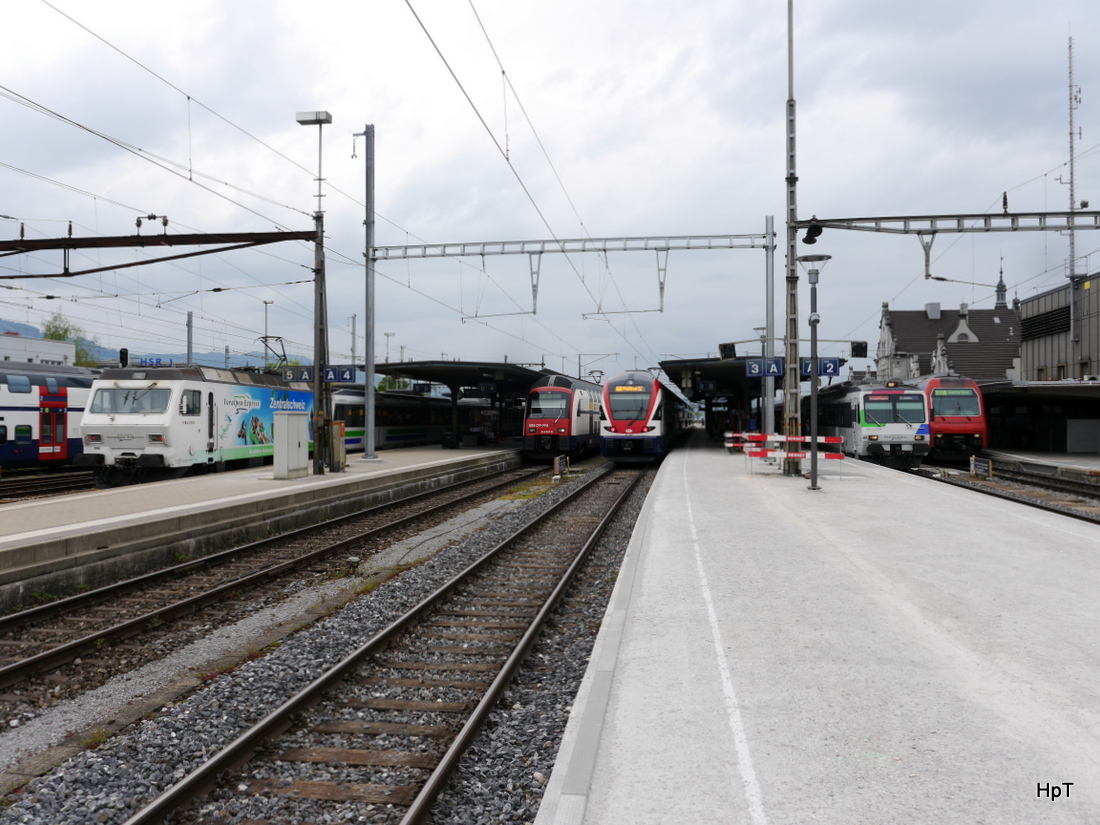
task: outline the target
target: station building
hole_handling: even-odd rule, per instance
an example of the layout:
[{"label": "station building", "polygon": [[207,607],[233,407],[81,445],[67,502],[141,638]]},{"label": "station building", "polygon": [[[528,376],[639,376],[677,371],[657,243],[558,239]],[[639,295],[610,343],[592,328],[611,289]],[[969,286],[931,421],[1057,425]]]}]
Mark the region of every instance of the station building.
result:
[{"label": "station building", "polygon": [[15,332],[5,332],[0,335],[0,362],[11,362],[23,364],[46,364],[60,366],[73,366],[75,362],[75,344],[70,341],[59,341],[23,336]]}]

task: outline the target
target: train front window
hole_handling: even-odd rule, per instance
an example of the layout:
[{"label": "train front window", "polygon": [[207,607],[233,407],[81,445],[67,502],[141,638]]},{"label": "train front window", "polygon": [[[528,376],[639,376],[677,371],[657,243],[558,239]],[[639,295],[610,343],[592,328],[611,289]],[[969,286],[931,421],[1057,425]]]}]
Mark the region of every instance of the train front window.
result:
[{"label": "train front window", "polygon": [[536,419],[548,419],[567,418],[570,414],[569,410],[571,397],[569,393],[549,390],[551,391],[536,392],[531,394],[528,399],[527,418]]},{"label": "train front window", "polygon": [[923,396],[918,394],[896,395],[896,410],[898,423],[918,424],[925,422],[925,405]]},{"label": "train front window", "polygon": [[869,395],[864,399],[864,420],[867,425],[878,426],[898,423],[917,424],[925,422],[925,412],[923,396],[915,393],[895,394]]},{"label": "train front window", "polygon": [[937,416],[980,416],[980,405],[976,391],[969,389],[933,389],[932,394],[932,402],[933,414]]},{"label": "train front window", "polygon": [[88,409],[91,413],[120,414],[162,413],[167,409],[171,395],[171,389],[135,388],[110,388],[100,387],[94,394]]},{"label": "train front window", "polygon": [[609,396],[611,411],[614,418],[622,420],[638,420],[646,417],[649,407],[651,397],[649,392],[616,392],[616,388],[612,388]]}]

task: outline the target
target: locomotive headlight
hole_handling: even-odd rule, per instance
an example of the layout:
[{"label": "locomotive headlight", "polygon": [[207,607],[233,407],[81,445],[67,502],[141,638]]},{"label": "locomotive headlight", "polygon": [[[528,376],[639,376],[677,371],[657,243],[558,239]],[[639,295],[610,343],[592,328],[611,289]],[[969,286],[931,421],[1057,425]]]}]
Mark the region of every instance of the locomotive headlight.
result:
[{"label": "locomotive headlight", "polygon": [[537,431],[535,427],[529,427],[528,431],[530,435],[531,434],[535,434]]},{"label": "locomotive headlight", "polygon": [[84,436],[84,440],[86,444],[100,444],[103,442],[103,438],[101,434],[89,434]]},{"label": "locomotive headlight", "polygon": [[557,432],[560,434],[564,434],[566,432],[565,428],[558,428]]},{"label": "locomotive headlight", "polygon": [[922,435],[915,435],[914,439],[917,441],[923,441],[925,437]]},{"label": "locomotive headlight", "polygon": [[159,444],[164,444],[166,443],[164,434],[153,433],[148,436],[150,443]]},{"label": "locomotive headlight", "polygon": [[878,436],[876,435],[870,435],[869,438],[870,441],[876,441],[878,440]]}]

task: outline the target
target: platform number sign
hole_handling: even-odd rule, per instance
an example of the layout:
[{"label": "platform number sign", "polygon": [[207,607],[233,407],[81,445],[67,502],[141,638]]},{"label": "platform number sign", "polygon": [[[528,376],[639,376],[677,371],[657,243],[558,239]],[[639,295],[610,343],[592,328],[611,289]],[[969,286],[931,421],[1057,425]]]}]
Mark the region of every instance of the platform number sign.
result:
[{"label": "platform number sign", "polygon": [[[818,371],[817,373],[819,377],[838,377],[840,374],[840,358],[818,358]],[[800,358],[800,373],[802,378],[811,378],[811,358]]]},{"label": "platform number sign", "polygon": [[785,359],[781,357],[776,358],[758,359],[749,359],[745,361],[746,377],[753,378],[782,377],[784,374]]}]

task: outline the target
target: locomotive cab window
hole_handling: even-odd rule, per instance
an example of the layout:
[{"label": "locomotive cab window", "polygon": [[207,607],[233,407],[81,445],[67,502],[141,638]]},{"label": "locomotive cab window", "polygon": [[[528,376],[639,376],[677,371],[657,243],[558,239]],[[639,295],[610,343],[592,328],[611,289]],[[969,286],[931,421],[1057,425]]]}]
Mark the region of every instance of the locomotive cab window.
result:
[{"label": "locomotive cab window", "polygon": [[91,413],[123,414],[162,413],[167,409],[171,394],[171,389],[100,388],[95,393],[88,408]]},{"label": "locomotive cab window", "polygon": [[184,390],[181,397],[180,408],[180,412],[181,416],[190,417],[201,415],[201,390]]},{"label": "locomotive cab window", "polygon": [[570,397],[569,393],[554,391],[534,392],[528,400],[527,418],[550,419],[569,417]]},{"label": "locomotive cab window", "polygon": [[932,404],[933,414],[937,416],[980,416],[980,404],[976,391],[969,389],[959,389],[955,390],[933,389],[932,394]]}]

